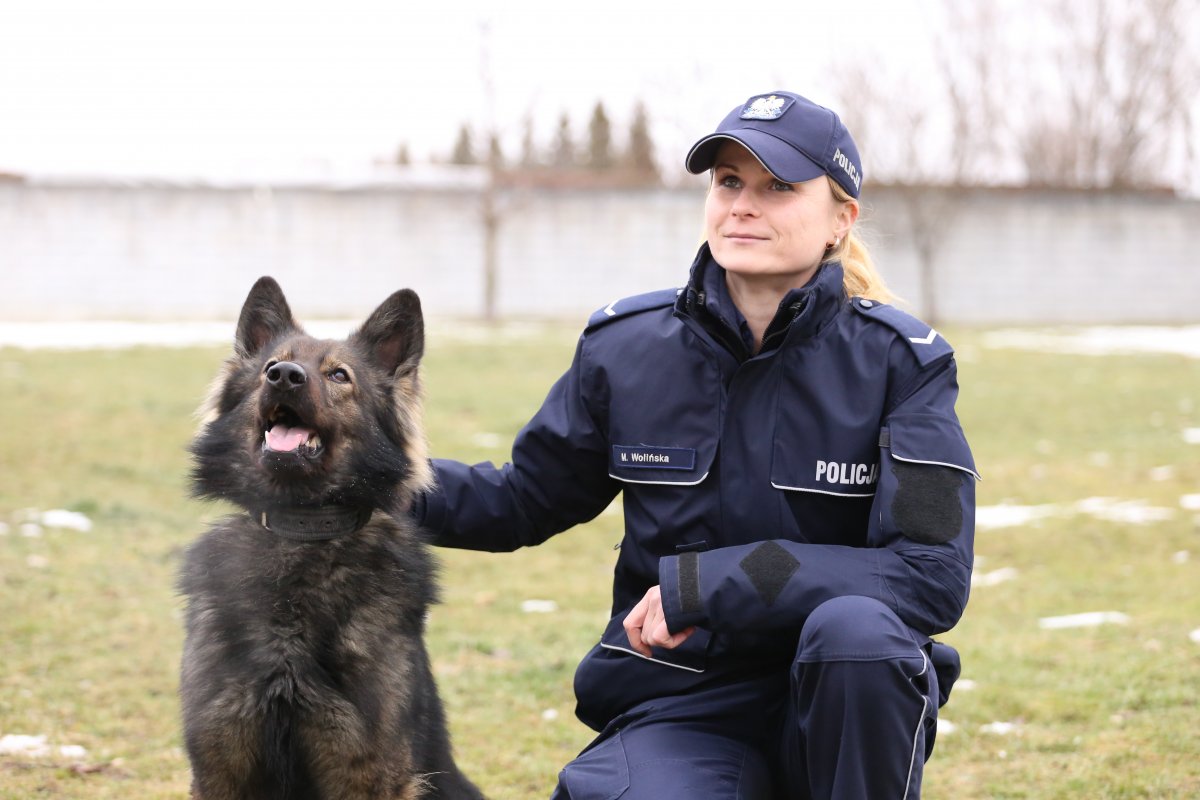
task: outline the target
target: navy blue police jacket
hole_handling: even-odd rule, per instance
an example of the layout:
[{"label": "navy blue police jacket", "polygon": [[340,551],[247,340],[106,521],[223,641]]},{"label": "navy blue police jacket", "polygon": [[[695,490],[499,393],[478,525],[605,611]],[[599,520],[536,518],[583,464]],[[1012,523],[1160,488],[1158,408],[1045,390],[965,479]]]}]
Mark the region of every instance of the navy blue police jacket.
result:
[{"label": "navy blue police jacket", "polygon": [[[511,462],[499,467],[434,459],[437,484],[415,511],[438,545],[504,552],[531,545],[594,517],[622,493],[625,529],[615,568],[611,619],[599,642],[582,661],[575,676],[578,717],[597,731],[637,703],[724,683],[788,674],[802,624],[818,605],[836,596],[861,595],[882,601],[923,638],[954,627],[968,600],[973,553],[975,465],[955,411],[956,367],[951,346],[928,326],[889,305],[845,295],[841,265],[825,263],[807,285],[786,295],[758,353],[751,355],[744,329],[724,287],[724,273],[704,245],[694,261],[688,286],[619,300],[595,313],[579,340],[573,363],[514,442]],[[696,631],[674,650],[655,648],[650,659],[631,650],[622,625],[625,616],[653,585],[659,585],[668,628],[674,632],[695,625]]]}]

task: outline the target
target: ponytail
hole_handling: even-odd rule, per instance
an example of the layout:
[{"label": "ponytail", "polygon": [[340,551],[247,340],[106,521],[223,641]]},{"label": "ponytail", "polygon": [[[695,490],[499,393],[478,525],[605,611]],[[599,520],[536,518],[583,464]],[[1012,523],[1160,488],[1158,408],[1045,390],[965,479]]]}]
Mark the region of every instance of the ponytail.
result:
[{"label": "ponytail", "polygon": [[[840,261],[844,271],[843,288],[848,297],[864,297],[880,302],[889,303],[894,301],[896,297],[887,286],[883,278],[876,268],[865,243],[857,236],[852,228],[836,247],[827,249],[823,262]],[[831,178],[829,182],[836,201],[845,202],[854,200]]]}]

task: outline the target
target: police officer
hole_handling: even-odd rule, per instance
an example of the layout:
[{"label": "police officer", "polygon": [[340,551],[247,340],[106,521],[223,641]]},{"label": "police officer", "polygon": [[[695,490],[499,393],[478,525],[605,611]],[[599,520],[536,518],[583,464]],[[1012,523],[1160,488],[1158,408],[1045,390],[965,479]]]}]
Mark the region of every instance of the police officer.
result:
[{"label": "police officer", "polygon": [[705,209],[706,237],[684,287],[620,300],[595,313],[579,340],[573,363],[514,443],[511,463],[499,467],[434,460],[438,484],[414,510],[440,545],[502,552],[533,544],[596,516],[621,492],[626,526],[615,571],[611,622],[576,672],[577,716],[600,734],[560,775],[554,797],[564,800],[698,798],[916,798],[934,739],[937,712],[958,672],[957,654],[930,638],[955,626],[967,601],[972,562],[975,466],[954,410],[957,386],[952,348],[935,330],[884,302],[890,297],[854,231],[863,172],[856,146],[835,112],[781,90],[741,103],[686,155],[689,172],[712,174]]}]

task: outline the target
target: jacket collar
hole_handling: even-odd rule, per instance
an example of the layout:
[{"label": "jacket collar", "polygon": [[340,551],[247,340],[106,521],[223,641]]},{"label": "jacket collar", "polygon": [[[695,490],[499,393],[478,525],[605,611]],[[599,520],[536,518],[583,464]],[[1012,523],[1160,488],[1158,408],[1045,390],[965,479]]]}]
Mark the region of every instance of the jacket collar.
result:
[{"label": "jacket collar", "polygon": [[[744,318],[733,302],[725,283],[725,270],[713,259],[708,243],[703,243],[692,265],[688,285],[677,301],[677,310],[699,322],[712,334],[742,358],[749,357],[752,341]],[[791,290],[784,296],[764,338],[763,352],[776,348],[785,340],[811,338],[835,316],[846,300],[843,284],[844,271],[839,261],[822,264],[806,286]]]}]

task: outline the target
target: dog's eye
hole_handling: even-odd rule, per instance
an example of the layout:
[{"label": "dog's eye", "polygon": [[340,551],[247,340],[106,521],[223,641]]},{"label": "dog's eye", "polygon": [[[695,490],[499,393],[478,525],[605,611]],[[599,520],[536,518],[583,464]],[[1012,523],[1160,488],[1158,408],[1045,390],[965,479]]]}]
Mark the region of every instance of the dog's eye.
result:
[{"label": "dog's eye", "polygon": [[330,379],[338,383],[350,383],[350,376],[347,370],[343,368],[335,368],[329,375]]}]

